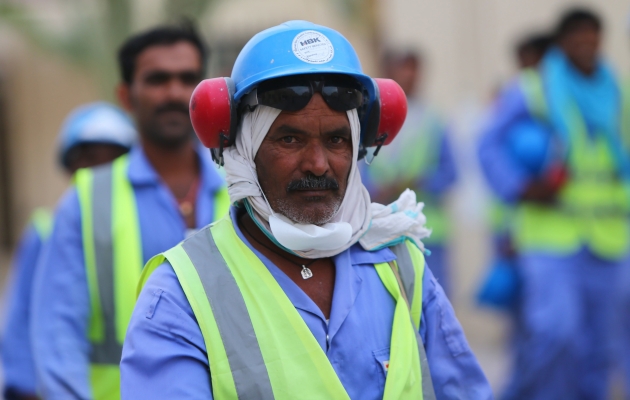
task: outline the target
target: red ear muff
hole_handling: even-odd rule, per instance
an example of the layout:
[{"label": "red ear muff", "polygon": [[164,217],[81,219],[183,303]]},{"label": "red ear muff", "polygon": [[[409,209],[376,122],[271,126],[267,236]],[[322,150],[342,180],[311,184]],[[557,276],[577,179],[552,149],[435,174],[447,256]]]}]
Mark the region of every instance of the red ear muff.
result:
[{"label": "red ear muff", "polygon": [[[402,88],[393,80],[390,79],[374,78],[379,90],[380,110],[380,119],[378,125],[375,141],[369,146],[387,145],[392,142],[402,128],[407,114],[407,98]],[[384,134],[388,136],[383,138]]]},{"label": "red ear muff", "polygon": [[[406,118],[407,110],[407,101],[405,93],[402,89],[395,81],[389,79],[373,78],[375,89],[373,100],[361,122],[362,126],[362,143],[359,153],[359,159],[363,158],[367,153],[366,147],[378,147],[372,154],[376,156],[379,151],[381,146],[391,143],[401,129]],[[369,163],[372,161],[365,161]]]},{"label": "red ear muff", "polygon": [[206,79],[199,83],[193,92],[189,106],[190,116],[193,127],[198,137],[204,146],[212,149],[216,148],[221,149],[232,144],[234,140],[235,127],[237,122],[236,111],[233,101],[235,86],[231,78],[219,77],[221,78]]}]

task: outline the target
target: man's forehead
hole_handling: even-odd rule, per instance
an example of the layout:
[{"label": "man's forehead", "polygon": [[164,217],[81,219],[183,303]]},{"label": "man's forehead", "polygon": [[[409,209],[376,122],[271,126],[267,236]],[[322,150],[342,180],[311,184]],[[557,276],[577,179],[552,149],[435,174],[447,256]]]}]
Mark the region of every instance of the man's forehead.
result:
[{"label": "man's forehead", "polygon": [[135,74],[141,74],[148,71],[157,70],[169,72],[176,72],[194,70],[201,70],[201,63],[200,54],[197,48],[192,44],[186,41],[180,41],[172,44],[163,44],[151,46],[147,48],[138,55],[136,62]]}]

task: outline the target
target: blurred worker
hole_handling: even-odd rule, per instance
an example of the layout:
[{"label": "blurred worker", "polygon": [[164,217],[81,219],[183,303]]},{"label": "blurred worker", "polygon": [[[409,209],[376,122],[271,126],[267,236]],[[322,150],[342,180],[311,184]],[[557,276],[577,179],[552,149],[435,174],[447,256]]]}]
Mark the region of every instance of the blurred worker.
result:
[{"label": "blurred worker", "polygon": [[[232,207],[229,215],[149,262],[143,273],[142,288],[126,338],[121,365],[122,395],[125,399],[297,398],[348,399],[392,398],[491,399],[490,388],[468,344],[446,296],[428,268],[424,268],[422,239],[428,234],[421,208],[410,190],[389,207],[371,203],[356,166],[363,148],[383,142],[384,131],[377,131],[379,116],[389,125],[392,139],[404,121],[405,94],[393,80],[376,81],[363,74],[357,55],[348,41],[335,30],[303,21],[291,21],[256,34],[239,53],[229,82],[226,77],[202,82],[191,103],[193,123],[204,144],[219,147],[217,158],[224,160]],[[213,130],[208,121],[230,121],[230,107],[242,109],[238,127],[222,138],[223,130]],[[377,110],[379,92],[385,106]],[[235,92],[227,90],[233,79]],[[221,153],[223,146],[235,142]]]},{"label": "blurred worker", "polygon": [[[516,254],[512,239],[512,226],[514,218],[514,205],[505,203],[499,197],[494,197],[491,202],[490,211],[490,223],[494,253],[489,270],[483,281],[477,296],[480,304],[504,311],[514,312],[518,299],[520,281],[516,267]],[[530,70],[538,68],[540,62],[554,40],[551,34],[534,33],[527,36],[516,44],[514,51],[515,60],[520,72],[515,81],[507,84],[504,89],[509,92],[514,85],[520,85],[524,91],[528,87]],[[513,141],[527,141],[530,135],[526,127],[516,125],[505,135]],[[487,117],[492,118],[492,109]],[[500,91],[496,99],[501,99]],[[520,134],[525,130],[524,136]],[[538,126],[534,126],[535,131]],[[515,334],[519,333],[515,330]]]},{"label": "blurred worker", "polygon": [[[4,398],[8,400],[27,399],[35,399],[37,392],[35,370],[30,342],[30,324],[32,284],[38,258],[52,226],[52,215],[47,209],[38,209],[33,214],[30,223],[19,244],[13,263],[12,277],[8,285],[9,290],[7,319],[2,338],[1,354],[4,373]],[[101,102],[82,106],[76,109],[66,118],[59,135],[59,163],[70,177],[80,168],[86,168],[110,162],[128,151],[136,140],[136,132],[132,122],[120,109],[107,103]]]},{"label": "blurred worker", "polygon": [[505,394],[506,399],[605,399],[607,392],[610,362],[611,327],[615,305],[614,289],[630,245],[630,228],[627,221],[629,201],[624,185],[630,175],[628,158],[621,145],[618,125],[620,110],[618,87],[610,68],[599,54],[602,31],[601,19],[588,10],[575,9],[566,13],[557,26],[555,38],[557,46],[547,52],[537,72],[531,70],[525,77],[527,84],[515,84],[503,93],[494,110],[494,118],[485,131],[481,147],[481,161],[490,184],[501,198],[516,207],[513,235],[522,283],[522,296],[519,308],[519,335],[513,376]]},{"label": "blurred worker", "polygon": [[44,399],[119,399],[119,365],[124,337],[136,297],[136,286],[144,263],[151,257],[182,241],[188,232],[209,224],[214,218],[227,212],[228,204],[227,192],[210,159],[198,146],[188,115],[188,104],[193,90],[202,77],[206,60],[206,51],[201,39],[191,27],[161,27],[136,35],[123,44],[118,54],[122,80],[118,88],[118,100],[136,119],[140,142],[129,154],[104,167],[77,172],[75,187],[67,193],[59,206],[51,236],[44,250],[35,282],[32,320],[33,350]]},{"label": "blurred worker", "polygon": [[432,231],[431,236],[424,241],[430,251],[430,263],[432,272],[447,294],[450,292],[450,280],[448,276],[448,257],[447,246],[449,222],[444,209],[444,197],[456,182],[456,170],[449,139],[444,125],[435,111],[430,108],[417,92],[423,78],[423,58],[413,51],[398,52],[390,51],[384,57],[385,74],[400,84],[407,96],[408,104],[407,119],[396,141],[380,150],[378,155],[370,165],[361,165],[362,177],[373,201],[384,204],[388,204],[396,200],[405,189],[409,188],[415,191],[418,199],[426,204],[423,212],[427,218],[427,225]]}]

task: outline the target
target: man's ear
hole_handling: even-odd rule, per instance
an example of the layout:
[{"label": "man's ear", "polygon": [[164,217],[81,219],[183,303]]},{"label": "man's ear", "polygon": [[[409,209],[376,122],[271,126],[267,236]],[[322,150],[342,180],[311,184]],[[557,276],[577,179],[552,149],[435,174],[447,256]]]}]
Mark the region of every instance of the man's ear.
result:
[{"label": "man's ear", "polygon": [[130,96],[130,86],[125,83],[120,83],[116,88],[116,95],[120,105],[127,111],[130,112],[132,111],[132,104]]}]

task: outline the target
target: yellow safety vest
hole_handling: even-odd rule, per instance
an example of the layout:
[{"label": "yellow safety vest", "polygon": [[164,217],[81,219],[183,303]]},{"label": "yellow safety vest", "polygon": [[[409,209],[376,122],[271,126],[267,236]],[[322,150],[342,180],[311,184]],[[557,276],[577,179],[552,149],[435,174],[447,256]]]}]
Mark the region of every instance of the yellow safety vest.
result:
[{"label": "yellow safety vest", "polygon": [[[327,357],[302,318],[271,273],[236,233],[231,219],[228,215],[168,251],[153,258],[144,269],[139,286],[140,291],[152,272],[166,260],[170,261],[202,331],[208,358],[214,399],[350,399]],[[384,399],[435,399],[421,338],[418,333],[422,308],[422,278],[424,270],[424,259],[421,252],[408,241],[392,248],[397,256],[397,262],[375,264],[375,268],[384,285],[396,302],[392,332],[390,365],[386,380]]]},{"label": "yellow safety vest", "polygon": [[[628,223],[629,207],[626,188],[617,175],[615,162],[604,135],[597,135],[593,138],[589,137],[586,125],[576,104],[573,104],[574,109],[570,110],[570,147],[568,159],[569,179],[559,193],[557,204],[552,206],[524,202],[517,207],[514,226],[514,238],[518,249],[524,251],[540,251],[558,254],[571,254],[585,244],[594,254],[607,259],[620,259],[628,252],[630,243],[630,228]],[[542,80],[539,74],[532,70],[523,75],[524,83],[523,87],[532,115],[541,118],[548,118]]]},{"label": "yellow safety vest", "polygon": [[[113,163],[90,169],[79,170],[74,177],[81,209],[83,247],[91,310],[88,332],[88,338],[91,345],[90,361],[91,365],[90,375],[93,398],[97,400],[107,400],[120,399],[120,376],[119,367],[124,339],[136,300],[136,289],[144,262],[143,257],[141,235],[136,200],[133,188],[127,177],[128,163],[128,155],[116,159]],[[225,188],[215,194],[214,203],[214,215],[219,218],[226,214],[229,208],[229,197]]]}]

